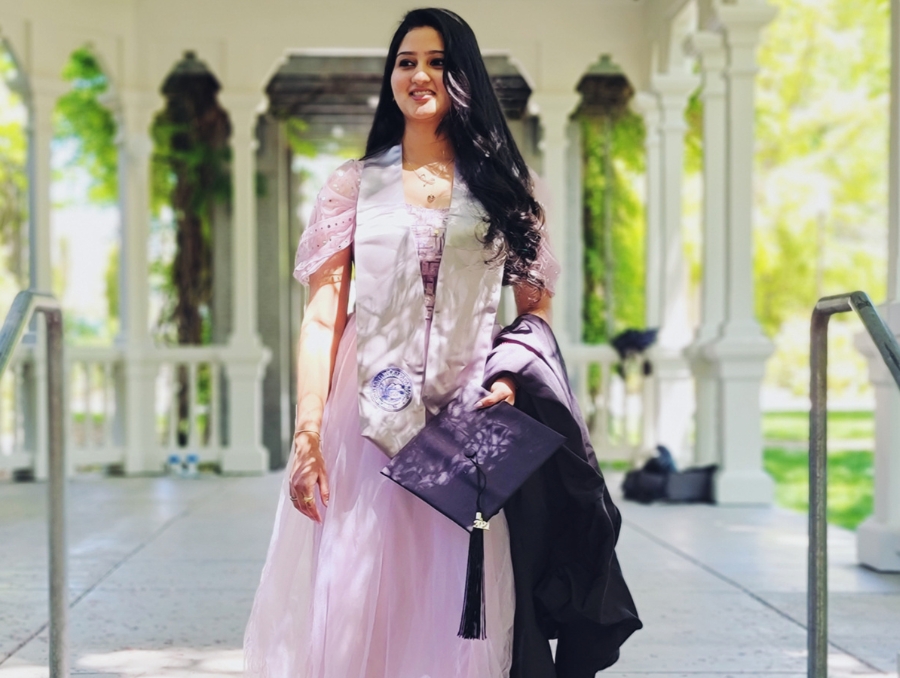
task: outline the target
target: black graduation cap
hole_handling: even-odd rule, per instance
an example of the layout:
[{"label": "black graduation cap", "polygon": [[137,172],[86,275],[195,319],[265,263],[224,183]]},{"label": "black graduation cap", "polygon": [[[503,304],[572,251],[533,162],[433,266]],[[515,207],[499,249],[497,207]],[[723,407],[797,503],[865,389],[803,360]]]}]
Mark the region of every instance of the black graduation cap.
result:
[{"label": "black graduation cap", "polygon": [[381,472],[471,533],[470,539],[465,599],[459,633],[462,638],[485,638],[483,561],[484,557],[483,533],[492,517],[497,514],[510,497],[565,442],[563,436],[505,402],[481,409],[473,409],[481,394],[469,390],[452,402],[429,422],[392,460]]}]

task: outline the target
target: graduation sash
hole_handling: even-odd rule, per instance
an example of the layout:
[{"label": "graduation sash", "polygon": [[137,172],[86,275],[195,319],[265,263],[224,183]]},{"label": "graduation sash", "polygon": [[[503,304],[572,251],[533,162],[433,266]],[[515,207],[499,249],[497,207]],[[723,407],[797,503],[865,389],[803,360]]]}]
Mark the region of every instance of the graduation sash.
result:
[{"label": "graduation sash", "polygon": [[503,270],[502,259],[489,263],[492,253],[481,240],[486,230],[483,208],[469,193],[458,173],[454,177],[443,252],[437,280],[435,305],[430,330],[427,323],[424,289],[413,229],[413,217],[405,204],[402,179],[402,151],[399,145],[364,163],[361,175],[354,249],[356,284],[357,355],[361,433],[392,457],[424,426],[426,409],[436,415],[464,386],[482,382],[500,295]]}]

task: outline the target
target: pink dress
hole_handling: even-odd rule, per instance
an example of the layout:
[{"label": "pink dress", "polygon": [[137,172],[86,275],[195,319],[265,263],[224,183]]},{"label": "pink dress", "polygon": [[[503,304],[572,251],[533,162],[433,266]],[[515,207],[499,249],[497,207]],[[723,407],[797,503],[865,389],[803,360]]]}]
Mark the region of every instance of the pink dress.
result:
[{"label": "pink dress", "polygon": [[[356,324],[351,314],[339,345],[331,387],[322,420],[321,445],[332,491],[328,509],[319,504],[324,523],[317,525],[295,510],[288,498],[287,473],[282,485],[273,534],[245,636],[245,675],[263,678],[501,678],[509,675],[515,603],[507,526],[502,513],[493,519],[485,540],[485,573],[487,640],[475,641],[457,638],[466,570],[468,533],[379,473],[389,459],[380,449],[360,435],[357,399]],[[323,187],[297,251],[295,277],[303,283],[329,257],[352,243],[361,163],[352,160],[341,167]],[[416,216],[415,234],[429,309],[433,309],[434,292],[444,239],[445,211],[407,206]],[[544,247],[536,265],[551,287],[558,274],[558,264]]]}]

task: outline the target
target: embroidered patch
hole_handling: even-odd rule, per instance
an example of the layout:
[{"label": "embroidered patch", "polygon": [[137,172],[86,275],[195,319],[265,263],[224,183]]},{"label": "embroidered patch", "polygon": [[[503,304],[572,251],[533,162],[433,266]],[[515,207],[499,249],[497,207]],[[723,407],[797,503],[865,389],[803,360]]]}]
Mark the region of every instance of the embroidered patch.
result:
[{"label": "embroidered patch", "polygon": [[403,409],[412,401],[412,382],[408,374],[398,367],[389,367],[379,372],[370,382],[373,399],[378,406],[385,410],[395,412]]}]

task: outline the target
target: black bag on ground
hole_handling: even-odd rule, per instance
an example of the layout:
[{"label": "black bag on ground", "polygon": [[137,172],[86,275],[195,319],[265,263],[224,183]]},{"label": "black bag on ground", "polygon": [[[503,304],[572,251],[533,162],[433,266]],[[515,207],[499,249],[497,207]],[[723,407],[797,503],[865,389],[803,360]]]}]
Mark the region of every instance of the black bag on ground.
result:
[{"label": "black bag on ground", "polygon": [[643,503],[648,503],[665,498],[668,477],[677,470],[673,458],[667,447],[657,445],[657,456],[648,460],[641,469],[634,470],[627,472],[622,487],[625,498]]},{"label": "black bag on ground", "polygon": [[627,472],[622,486],[624,498],[642,503],[649,503],[659,500],[664,500],[675,503],[714,503],[713,488],[713,479],[717,469],[716,465],[692,468],[679,472],[676,467],[671,453],[660,444],[657,448],[657,456],[649,459],[641,469]]},{"label": "black bag on ground", "polygon": [[713,488],[713,479],[718,465],[706,466],[686,469],[685,471],[672,473],[668,476],[665,489],[665,499],[671,502],[696,503],[714,503]]},{"label": "black bag on ground", "polygon": [[654,472],[649,472],[642,468],[629,471],[625,476],[622,487],[625,499],[645,503],[650,503],[665,497],[667,479],[667,475]]}]

